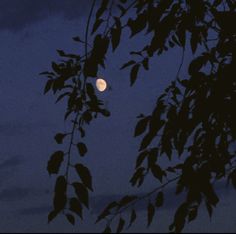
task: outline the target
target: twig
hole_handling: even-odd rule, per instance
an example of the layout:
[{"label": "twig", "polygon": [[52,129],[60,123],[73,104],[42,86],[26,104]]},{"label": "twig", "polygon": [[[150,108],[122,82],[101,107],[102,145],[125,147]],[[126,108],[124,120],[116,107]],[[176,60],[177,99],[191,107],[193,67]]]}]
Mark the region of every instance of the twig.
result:
[{"label": "twig", "polygon": [[152,195],[158,191],[161,190],[169,184],[175,181],[181,177],[179,176],[178,176],[174,178],[170,180],[169,180],[165,183],[158,187],[154,189],[148,193],[140,197],[126,206],[122,209],[121,209],[114,214],[113,215],[110,219],[107,220],[107,225],[110,225],[111,223],[114,219],[115,218],[122,213],[131,207],[132,207],[142,200],[143,200],[150,197]]}]

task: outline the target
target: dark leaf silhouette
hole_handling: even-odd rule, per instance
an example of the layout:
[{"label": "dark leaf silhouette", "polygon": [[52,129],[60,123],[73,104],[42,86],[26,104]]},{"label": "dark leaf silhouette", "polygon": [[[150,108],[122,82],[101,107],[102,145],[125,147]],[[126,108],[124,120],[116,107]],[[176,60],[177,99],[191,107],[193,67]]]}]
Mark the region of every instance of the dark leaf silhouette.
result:
[{"label": "dark leaf silhouette", "polygon": [[119,203],[119,207],[121,207],[125,206],[130,203],[137,199],[137,196],[126,196],[122,198]]},{"label": "dark leaf silhouette", "polygon": [[57,174],[59,170],[61,164],[64,158],[64,152],[60,151],[56,151],[56,152],[52,154],[50,160],[48,162],[47,169],[49,174]]},{"label": "dark leaf silhouette", "polygon": [[131,86],[134,84],[137,78],[138,73],[140,66],[140,64],[135,64],[132,68],[130,74],[130,82]]},{"label": "dark leaf silhouette", "polygon": [[83,219],[83,208],[81,204],[77,198],[71,198],[70,200],[70,204],[69,208],[70,207],[69,209],[74,212],[82,219]]},{"label": "dark leaf silhouette", "polygon": [[72,184],[75,190],[76,194],[78,197],[78,198],[82,204],[84,204],[88,209],[89,207],[88,196],[89,198],[88,192],[86,188],[83,184],[76,182]]},{"label": "dark leaf silhouette", "polygon": [[88,169],[88,168],[81,164],[76,164],[75,167],[77,172],[80,177],[83,184],[92,191],[93,190],[92,187],[92,177],[89,170]]},{"label": "dark leaf silhouette", "polygon": [[139,15],[138,16],[135,20],[129,19],[128,23],[127,24],[129,27],[131,31],[131,37],[143,30],[145,28],[147,21],[147,16],[145,11],[144,13],[143,13]]},{"label": "dark leaf silhouette", "polygon": [[143,134],[143,133],[146,129],[150,119],[149,117],[146,117],[140,120],[139,121],[136,126],[135,131],[134,137],[135,135],[135,137],[140,135]]},{"label": "dark leaf silhouette", "polygon": [[58,214],[58,212],[54,210],[50,212],[48,216],[48,223],[52,221]]},{"label": "dark leaf silhouette", "polygon": [[63,142],[64,137],[68,134],[57,133],[59,134],[56,134],[54,138],[55,140],[58,144],[62,144]]},{"label": "dark leaf silhouette", "polygon": [[163,178],[164,173],[163,175],[163,170],[161,169],[159,165],[153,165],[151,168],[152,173],[154,177],[156,177],[161,183]]},{"label": "dark leaf silhouette", "polygon": [[145,70],[149,70],[149,60],[150,59],[146,58],[142,61],[142,64]]},{"label": "dark leaf silhouette", "polygon": [[96,223],[100,222],[102,220],[107,217],[107,216],[111,214],[110,210],[111,210],[119,206],[120,205],[116,202],[111,202],[111,203],[106,206],[106,207],[98,217],[96,221]]},{"label": "dark leaf silhouette", "polygon": [[53,80],[48,80],[45,86],[44,90],[44,94],[45,94],[51,89],[53,84]]},{"label": "dark leaf silhouette", "polygon": [[164,200],[164,196],[163,192],[159,192],[156,197],[155,204],[156,207],[161,207],[163,204]]},{"label": "dark leaf silhouette", "polygon": [[75,220],[74,216],[70,214],[66,214],[66,217],[69,222],[73,225],[75,224]]},{"label": "dark leaf silhouette", "polygon": [[134,223],[137,217],[136,212],[134,209],[132,209],[130,217],[130,220],[129,227]]},{"label": "dark leaf silhouette", "polygon": [[122,218],[120,218],[117,229],[117,233],[121,233],[125,225],[125,220]]},{"label": "dark leaf silhouette", "polygon": [[196,219],[198,211],[198,209],[196,206],[190,210],[188,220],[190,222]]},{"label": "dark leaf silhouette", "polygon": [[121,28],[121,24],[119,18],[116,17],[115,19],[116,25],[116,27],[111,29],[111,33],[112,41],[111,39],[113,51],[117,48],[120,42],[121,34],[122,33]]},{"label": "dark leaf silhouette", "polygon": [[155,215],[155,208],[153,204],[151,203],[149,203],[147,208],[148,218],[148,225],[149,227],[151,223],[152,223],[154,215]]},{"label": "dark leaf silhouette", "polygon": [[130,61],[124,64],[120,69],[123,69],[136,63],[134,60],[130,60]]},{"label": "dark leaf silhouette", "polygon": [[96,32],[96,31],[99,27],[104,21],[103,19],[97,19],[94,25],[92,32],[92,34]]},{"label": "dark leaf silhouette", "polygon": [[64,209],[67,201],[66,191],[67,185],[66,180],[64,176],[59,176],[57,179],[55,187],[54,204],[54,211],[59,212]]},{"label": "dark leaf silhouette", "polygon": [[97,10],[96,17],[97,18],[101,17],[104,12],[107,8],[109,1],[110,0],[102,0],[102,2],[100,8]]},{"label": "dark leaf silhouette", "polygon": [[141,166],[141,165],[147,156],[148,156],[149,152],[148,151],[144,151],[142,152],[141,152],[137,158],[136,163],[136,169]]},{"label": "dark leaf silhouette", "polygon": [[112,233],[112,231],[110,227],[111,226],[106,226],[106,227],[103,232],[104,233]]},{"label": "dark leaf silhouette", "polygon": [[82,157],[86,155],[85,154],[87,153],[87,148],[85,144],[81,142],[80,141],[77,145],[77,146],[79,153]]}]

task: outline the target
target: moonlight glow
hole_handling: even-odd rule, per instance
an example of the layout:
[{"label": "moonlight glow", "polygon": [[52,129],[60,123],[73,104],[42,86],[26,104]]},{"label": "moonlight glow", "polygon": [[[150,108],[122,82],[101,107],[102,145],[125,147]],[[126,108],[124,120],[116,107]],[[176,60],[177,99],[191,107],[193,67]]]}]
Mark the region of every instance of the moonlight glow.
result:
[{"label": "moonlight glow", "polygon": [[96,80],[96,85],[97,89],[101,92],[105,91],[107,87],[107,84],[105,80],[100,78]]}]

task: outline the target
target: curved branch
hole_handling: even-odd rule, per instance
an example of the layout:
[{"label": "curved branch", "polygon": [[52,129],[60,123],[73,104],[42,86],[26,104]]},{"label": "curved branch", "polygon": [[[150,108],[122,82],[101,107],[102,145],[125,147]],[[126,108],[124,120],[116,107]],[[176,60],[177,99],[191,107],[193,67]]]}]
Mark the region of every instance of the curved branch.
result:
[{"label": "curved branch", "polygon": [[110,225],[113,220],[119,215],[124,212],[131,207],[132,207],[138,203],[139,202],[145,199],[150,197],[151,196],[155,193],[162,189],[171,183],[172,183],[181,177],[179,176],[176,177],[172,179],[167,181],[167,182],[156,188],[144,195],[138,198],[134,201],[129,204],[122,209],[121,209],[115,213],[113,215],[110,219],[107,220],[107,224]]}]

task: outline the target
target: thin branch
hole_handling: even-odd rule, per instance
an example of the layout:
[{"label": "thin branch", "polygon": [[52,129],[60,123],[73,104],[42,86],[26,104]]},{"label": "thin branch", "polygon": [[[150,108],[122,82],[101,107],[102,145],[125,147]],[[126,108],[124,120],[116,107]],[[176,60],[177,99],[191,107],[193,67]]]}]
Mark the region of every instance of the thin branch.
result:
[{"label": "thin branch", "polygon": [[85,36],[85,55],[87,60],[87,56],[88,52],[87,50],[88,44],[88,35],[90,23],[93,11],[95,4],[95,0],[93,0],[93,1],[89,14],[87,21]]},{"label": "thin branch", "polygon": [[110,13],[112,13],[112,9],[114,2],[114,0],[112,0],[111,3],[110,7],[109,8],[108,16],[106,22],[106,26],[104,30],[104,33],[103,34],[105,35],[107,30],[109,27],[109,21],[112,14]]},{"label": "thin branch", "polygon": [[[138,2],[138,0],[136,0],[132,2],[124,11],[124,13],[122,17]],[[114,22],[107,32],[105,34],[106,37],[110,32],[111,30],[115,25],[116,23]]]},{"label": "thin branch", "polygon": [[121,209],[115,213],[113,215],[110,219],[107,220],[107,224],[110,225],[111,223],[116,217],[135,205],[139,202],[145,199],[150,197],[151,196],[155,193],[162,189],[171,183],[172,183],[181,177],[179,176],[176,177],[172,179],[167,181],[167,182],[156,188],[144,195],[140,197],[126,206],[122,209]]},{"label": "thin branch", "polygon": [[182,56],[181,55],[181,60],[176,76],[176,81],[179,77],[179,74],[183,65],[184,61],[185,53],[185,47],[183,47]]},{"label": "thin branch", "polygon": [[79,111],[76,115],[76,116],[73,122],[73,125],[71,134],[69,147],[68,152],[68,157],[65,176],[67,183],[68,181],[69,168],[71,164],[71,162],[70,164],[71,158],[71,151],[73,144],[74,136],[77,124],[77,122],[79,115]]}]

